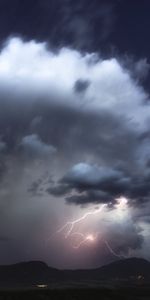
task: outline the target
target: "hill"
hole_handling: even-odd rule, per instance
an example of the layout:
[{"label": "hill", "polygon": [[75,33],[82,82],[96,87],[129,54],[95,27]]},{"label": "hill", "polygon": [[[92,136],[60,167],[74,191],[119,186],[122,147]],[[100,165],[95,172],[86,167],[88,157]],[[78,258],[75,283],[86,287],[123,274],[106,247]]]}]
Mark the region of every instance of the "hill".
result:
[{"label": "hill", "polygon": [[105,281],[114,279],[119,280],[124,279],[129,280],[139,278],[143,278],[146,280],[150,280],[150,262],[144,259],[138,258],[130,258],[128,259],[120,260],[101,267],[96,269],[80,270],[60,270],[53,268],[49,267],[44,263],[39,261],[35,261],[20,263],[14,265],[6,266],[0,266],[0,287],[18,287],[35,286],[43,283],[47,285],[58,282],[58,283],[63,282],[62,283],[70,281],[75,282],[79,282],[87,280],[89,281],[100,280],[105,280]]}]

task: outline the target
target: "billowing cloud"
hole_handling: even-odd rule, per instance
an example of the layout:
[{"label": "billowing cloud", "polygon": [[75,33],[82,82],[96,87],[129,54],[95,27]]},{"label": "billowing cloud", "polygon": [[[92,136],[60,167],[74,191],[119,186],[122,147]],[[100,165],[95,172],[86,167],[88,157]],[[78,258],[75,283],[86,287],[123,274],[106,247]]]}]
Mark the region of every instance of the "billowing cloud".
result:
[{"label": "billowing cloud", "polygon": [[[130,199],[130,205],[134,204],[142,206],[144,202],[149,202],[150,191],[149,186],[149,180],[150,176],[149,172],[143,177],[138,176],[134,173],[130,173],[123,165],[121,169],[120,167],[111,169],[107,167],[104,167],[82,163],[80,163],[74,166],[73,166],[71,170],[67,172],[63,178],[54,186],[47,191],[56,196],[65,195],[66,193],[66,199],[68,203],[84,204],[91,203],[110,203],[115,204],[115,199],[123,195]],[[70,194],[71,191],[71,195],[68,196],[67,194]]]},{"label": "billowing cloud", "polygon": [[[31,236],[35,240],[42,230],[37,231],[35,224],[40,224],[44,231],[47,222],[51,232],[62,223],[73,215],[74,211],[85,210],[84,205],[98,205],[102,203],[108,204],[106,209],[115,211],[116,197],[124,196],[128,198],[128,209],[132,211],[131,222],[131,229],[141,209],[144,222],[147,208],[149,207],[149,195],[150,163],[149,148],[150,144],[149,133],[150,128],[149,121],[150,110],[149,97],[140,83],[133,79],[132,72],[116,58],[103,59],[95,54],[83,54],[78,51],[67,48],[62,48],[56,52],[49,50],[46,43],[39,43],[34,41],[26,42],[18,38],[12,38],[7,41],[0,54],[0,103],[1,107],[0,116],[0,148],[1,204],[3,215],[1,222],[1,235],[4,227],[8,236],[13,236],[16,228],[20,227],[19,239],[22,233],[25,237],[30,230]],[[124,244],[124,248],[137,248],[142,246],[142,231],[133,230],[135,238],[126,239],[128,247]],[[137,72],[143,77],[146,72],[146,61],[137,63]],[[11,228],[5,223],[8,217],[13,222]],[[120,251],[122,245],[118,246],[114,242],[114,247]],[[137,223],[141,222],[141,218],[137,218]],[[134,207],[138,212],[133,213]],[[109,226],[114,226],[115,221]],[[30,210],[30,219],[28,214]]]}]

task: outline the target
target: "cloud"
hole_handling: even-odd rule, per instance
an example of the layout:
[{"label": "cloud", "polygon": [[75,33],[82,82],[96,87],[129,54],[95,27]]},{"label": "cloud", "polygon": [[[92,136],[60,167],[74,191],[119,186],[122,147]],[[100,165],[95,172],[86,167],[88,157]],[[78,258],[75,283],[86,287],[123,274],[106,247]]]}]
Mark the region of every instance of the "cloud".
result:
[{"label": "cloud", "polygon": [[[118,170],[101,167],[95,166],[97,165],[92,166],[84,163],[81,163],[76,165],[65,175],[57,186],[49,190],[53,195],[58,196],[62,194],[75,190],[79,193],[78,194],[69,196],[66,199],[68,203],[84,204],[91,203],[108,203],[115,202],[115,198],[119,197],[125,191],[129,184],[130,180],[129,178],[122,174],[122,172]],[[58,189],[59,193],[57,194]]]},{"label": "cloud", "polygon": [[[58,227],[58,223],[64,223],[64,218],[67,220],[87,204],[94,205],[108,203],[108,209],[115,205],[116,197],[123,196],[129,198],[128,209],[142,210],[143,214],[142,220],[146,220],[146,211],[149,206],[150,188],[149,190],[150,164],[149,148],[150,144],[149,133],[149,118],[150,112],[149,97],[142,86],[133,77],[131,71],[115,58],[103,59],[95,54],[84,53],[67,48],[61,48],[57,53],[47,48],[47,44],[34,41],[26,42],[18,38],[12,38],[7,41],[0,54],[0,91],[1,95],[0,102],[1,107],[0,116],[0,136],[2,140],[0,155],[1,188],[0,192],[3,217],[0,222],[2,229],[6,227],[6,219],[15,220],[12,227],[7,228],[8,237],[12,235],[19,226],[21,234],[31,231],[31,240],[39,234],[33,221],[42,223],[44,228],[46,220],[45,215],[49,221],[47,232]],[[133,215],[134,221],[138,213]],[[30,223],[28,214],[30,210]]]},{"label": "cloud", "polygon": [[[63,179],[59,186],[49,187],[48,191],[57,194],[64,193],[68,187],[86,192],[90,189],[103,192],[111,198],[123,192],[132,197],[137,197],[136,188],[141,195],[143,186],[145,187],[149,170],[148,166],[149,156],[148,152],[149,144],[149,139],[143,138],[149,131],[149,107],[148,96],[142,87],[134,81],[130,72],[114,58],[103,60],[94,54],[82,54],[77,51],[64,48],[55,54],[46,48],[46,44],[33,41],[25,42],[18,38],[12,38],[7,43],[0,56],[0,88],[3,95],[1,102],[3,109],[3,116],[1,112],[1,131],[7,152],[12,155],[18,155],[18,144],[24,154],[36,158],[40,156],[44,158],[49,154],[56,153],[59,172],[55,171],[56,182],[60,180],[60,173]],[[145,188],[145,195],[143,199],[148,197],[148,188]],[[140,60],[139,65],[144,64]],[[140,181],[139,188],[136,186]]]},{"label": "cloud", "polygon": [[36,156],[47,156],[55,153],[56,152],[56,148],[51,145],[48,145],[41,141],[37,134],[31,134],[31,135],[23,137],[21,142],[20,145],[20,146],[26,154],[33,157]]},{"label": "cloud", "polygon": [[66,174],[66,175],[63,180],[65,182],[67,182],[74,185],[77,185],[77,187],[88,185],[92,187],[94,187],[102,183],[106,180],[107,181],[108,179],[113,180],[119,180],[119,179],[121,176],[121,172],[109,169],[110,168],[97,167],[96,165],[94,166],[84,163],[80,163],[76,165]]},{"label": "cloud", "polygon": [[65,195],[66,193],[66,199],[68,203],[73,203],[83,205],[89,203],[109,203],[115,204],[117,198],[123,195],[130,199],[130,206],[134,205],[141,206],[145,203],[149,202],[150,191],[149,186],[150,173],[145,174],[142,178],[137,176],[137,174],[131,174],[124,168],[117,169],[115,168],[111,169],[107,167],[103,167],[94,165],[90,165],[83,163],[79,163],[71,168],[58,182],[56,185],[48,189],[48,192],[56,196]]},{"label": "cloud", "polygon": [[57,196],[61,196],[66,195],[66,194],[68,191],[68,186],[63,184],[61,185],[60,183],[59,185],[50,187],[47,189],[47,192],[52,195]]}]

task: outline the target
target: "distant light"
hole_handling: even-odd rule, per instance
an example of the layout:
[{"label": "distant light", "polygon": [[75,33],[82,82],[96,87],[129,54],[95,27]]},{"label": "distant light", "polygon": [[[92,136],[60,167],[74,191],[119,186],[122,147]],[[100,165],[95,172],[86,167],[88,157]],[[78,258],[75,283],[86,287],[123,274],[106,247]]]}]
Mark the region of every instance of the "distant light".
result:
[{"label": "distant light", "polygon": [[47,288],[49,286],[45,284],[38,284],[37,287],[40,288]]},{"label": "distant light", "polygon": [[138,275],[137,279],[140,280],[144,280],[144,276],[142,275]]}]

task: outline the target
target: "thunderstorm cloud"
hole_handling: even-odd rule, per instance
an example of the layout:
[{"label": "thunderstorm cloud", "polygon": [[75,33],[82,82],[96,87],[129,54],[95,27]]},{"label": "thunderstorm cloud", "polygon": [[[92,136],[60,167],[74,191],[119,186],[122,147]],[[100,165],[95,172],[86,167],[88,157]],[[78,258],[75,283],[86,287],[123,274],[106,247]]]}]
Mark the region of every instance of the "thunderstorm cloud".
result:
[{"label": "thunderstorm cloud", "polygon": [[[141,60],[134,65],[134,77],[130,65],[127,69],[127,63],[116,57],[104,58],[94,53],[85,53],[67,47],[63,47],[56,51],[48,46],[46,42],[38,42],[34,40],[26,41],[20,38],[11,37],[6,41],[0,53],[0,176],[1,180],[0,201],[1,208],[0,235],[2,235],[4,230],[10,244],[12,240],[20,242],[18,248],[25,243],[28,234],[28,243],[31,247],[31,258],[38,242],[37,231],[40,237],[40,243],[43,243],[43,234],[47,238],[46,222],[50,222],[50,234],[55,231],[56,223],[63,224],[63,216],[66,221],[66,210],[70,213],[69,218],[73,217],[73,210],[81,211],[88,205],[95,205],[107,204],[108,213],[116,214],[117,198],[123,196],[128,199],[129,219],[125,220],[119,230],[114,220],[103,229],[116,251],[125,254],[131,253],[135,254],[142,250],[144,239],[141,223],[147,224],[146,212],[150,206],[150,156],[149,152],[150,142],[150,97],[141,84],[140,78],[145,78],[149,69],[146,60]],[[82,40],[82,34],[86,39],[86,32],[93,21],[85,15],[85,19],[76,18],[74,23],[69,20],[70,32],[75,34],[77,40]],[[46,258],[49,263],[55,263],[61,266],[82,266],[81,260],[77,263],[75,259],[67,262],[66,245],[63,245],[63,259],[54,259],[54,255],[60,247],[58,242],[55,249],[51,244],[52,259]],[[110,21],[104,18],[107,9],[104,5],[100,17],[105,28],[102,39],[109,34],[111,26]],[[15,250],[16,244],[11,244],[10,251],[14,260],[18,255]],[[76,25],[80,27],[82,22],[82,30],[79,35]],[[93,260],[96,264],[100,263],[97,255]],[[2,259],[8,259],[4,249]],[[120,236],[125,236],[121,243]],[[34,256],[39,257],[38,251]],[[7,218],[11,221],[7,224]],[[20,228],[17,232],[16,228]]]}]

